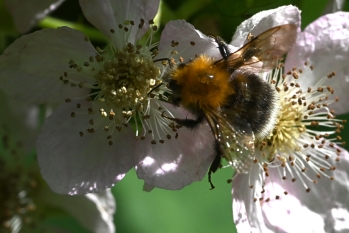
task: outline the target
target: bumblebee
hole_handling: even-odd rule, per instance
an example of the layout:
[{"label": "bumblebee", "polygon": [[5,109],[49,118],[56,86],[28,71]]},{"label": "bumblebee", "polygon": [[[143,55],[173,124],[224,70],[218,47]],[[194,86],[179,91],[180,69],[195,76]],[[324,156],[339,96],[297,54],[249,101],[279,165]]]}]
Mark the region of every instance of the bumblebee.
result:
[{"label": "bumblebee", "polygon": [[272,28],[255,37],[249,35],[247,43],[235,52],[231,53],[227,44],[219,37],[214,37],[222,57],[219,61],[203,53],[188,62],[179,63],[168,71],[165,78],[168,82],[167,86],[171,93],[171,101],[174,105],[183,107],[195,116],[195,119],[183,119],[168,117],[163,112],[163,116],[182,126],[193,129],[206,120],[210,127],[214,137],[214,149],[216,156],[209,169],[208,176],[211,188],[215,188],[211,180],[211,174],[216,172],[221,165],[221,157],[225,158],[238,173],[247,173],[254,159],[254,142],[268,136],[274,127],[278,112],[278,99],[275,88],[260,78],[257,73],[274,69],[276,65],[291,48],[297,38],[297,27],[293,24],[287,24]]}]

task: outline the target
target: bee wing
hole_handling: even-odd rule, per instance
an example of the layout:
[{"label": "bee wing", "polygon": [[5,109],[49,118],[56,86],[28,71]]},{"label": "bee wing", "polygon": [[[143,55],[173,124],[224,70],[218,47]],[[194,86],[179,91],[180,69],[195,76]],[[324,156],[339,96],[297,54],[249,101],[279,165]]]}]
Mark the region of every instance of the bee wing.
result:
[{"label": "bee wing", "polygon": [[247,173],[249,169],[252,164],[254,157],[254,134],[249,124],[245,120],[241,118],[236,114],[232,112],[225,111],[224,113],[210,112],[206,112],[206,118],[211,127],[212,130],[215,137],[218,142],[223,154],[222,156],[230,163],[237,172],[242,173]]},{"label": "bee wing", "polygon": [[297,37],[297,26],[294,24],[287,24],[279,26],[270,29],[266,31],[254,38],[237,51],[233,53],[229,54],[229,56],[220,60],[215,63],[216,65],[224,67],[229,70],[243,69],[247,69],[253,72],[260,72],[267,71],[274,68],[276,64],[282,57],[285,54],[289,51],[295,42]]}]

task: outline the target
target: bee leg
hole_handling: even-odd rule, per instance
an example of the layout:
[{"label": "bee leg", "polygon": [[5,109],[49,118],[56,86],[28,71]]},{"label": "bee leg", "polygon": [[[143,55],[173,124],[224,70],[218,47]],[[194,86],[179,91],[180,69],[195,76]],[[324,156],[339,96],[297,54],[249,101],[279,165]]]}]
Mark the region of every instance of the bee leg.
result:
[{"label": "bee leg", "polygon": [[213,162],[211,163],[208,174],[208,179],[211,186],[211,190],[215,188],[215,187],[212,182],[211,175],[211,174],[216,172],[221,166],[221,156],[222,154],[221,149],[217,140],[215,140],[214,147],[216,156]]},{"label": "bee leg", "polygon": [[204,118],[203,116],[199,116],[198,118],[194,120],[195,119],[182,119],[169,117],[164,114],[164,111],[161,116],[170,120],[174,121],[180,125],[190,129],[194,129],[202,122]]},{"label": "bee leg", "polygon": [[215,41],[218,45],[218,48],[224,60],[225,59],[231,54],[231,53],[227,44],[221,37],[217,36],[215,37]]}]

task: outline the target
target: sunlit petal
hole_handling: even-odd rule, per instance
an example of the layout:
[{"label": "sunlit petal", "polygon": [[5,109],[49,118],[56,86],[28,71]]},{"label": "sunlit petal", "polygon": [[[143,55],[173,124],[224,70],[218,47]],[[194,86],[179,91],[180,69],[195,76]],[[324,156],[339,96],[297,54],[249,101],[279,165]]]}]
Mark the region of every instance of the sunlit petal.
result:
[{"label": "sunlit petal", "polygon": [[[90,128],[89,119],[94,119],[93,114],[88,117],[88,112],[77,112],[75,117],[69,117],[73,111],[78,111],[76,106],[79,102],[82,106],[92,105],[83,101],[72,101],[74,102],[62,105],[45,121],[38,139],[37,145],[38,161],[41,168],[42,175],[49,185],[51,189],[58,193],[62,193],[77,194],[100,191],[110,187],[122,179],[123,175],[134,165],[134,134],[132,129],[125,128],[121,133],[115,132],[111,140],[115,143],[109,144],[108,133],[104,131],[103,127],[96,128],[93,133],[85,132]],[[98,125],[98,119],[94,120]]]},{"label": "sunlit petal", "polygon": [[237,48],[241,47],[245,44],[250,32],[253,36],[257,36],[263,32],[271,28],[285,24],[295,24],[300,28],[300,11],[297,7],[290,5],[286,6],[283,6],[273,9],[259,12],[243,22],[239,25],[232,39],[231,45]]},{"label": "sunlit petal", "polygon": [[339,114],[345,113],[349,111],[349,103],[347,100],[346,102],[349,85],[349,68],[347,64],[349,57],[349,13],[345,12],[338,12],[326,15],[321,17],[308,26],[304,30],[300,35],[295,45],[288,55],[285,65],[286,71],[290,70],[294,67],[302,67],[305,61],[314,66],[313,76],[306,79],[301,80],[302,84],[309,86],[312,86],[318,82],[320,78],[327,75],[332,72],[335,72],[335,76],[331,79],[327,80],[325,84],[330,85],[335,91],[335,95],[338,96],[341,101],[334,103],[331,107]]}]

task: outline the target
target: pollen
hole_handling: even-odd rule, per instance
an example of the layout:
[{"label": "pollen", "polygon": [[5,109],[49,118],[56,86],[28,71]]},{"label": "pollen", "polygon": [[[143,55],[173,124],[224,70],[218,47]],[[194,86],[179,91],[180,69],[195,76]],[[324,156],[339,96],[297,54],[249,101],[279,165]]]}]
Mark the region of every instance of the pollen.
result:
[{"label": "pollen", "polygon": [[224,104],[228,96],[233,93],[233,90],[229,83],[230,73],[225,70],[214,65],[214,59],[205,55],[200,55],[200,56],[187,63],[183,68],[178,68],[172,71],[171,76],[174,81],[179,85],[183,102],[182,101],[183,107],[191,109],[202,109],[206,108],[217,109]]},{"label": "pollen", "polygon": [[147,94],[150,90],[151,86],[155,84],[160,74],[160,70],[154,64],[151,57],[141,54],[137,46],[130,44],[130,43],[120,50],[114,50],[114,56],[110,59],[105,59],[103,67],[95,77],[97,84],[100,89],[98,96],[100,100],[113,107],[113,108],[132,109],[129,111],[125,111],[127,117],[130,111],[143,111],[147,97]]},{"label": "pollen", "polygon": [[[91,96],[93,101],[98,101],[109,106],[111,110],[114,109],[125,109],[126,117],[129,116],[130,111],[134,114],[139,111],[142,112],[146,106],[147,100],[147,95],[151,88],[160,83],[160,69],[154,64],[152,54],[149,47],[138,44],[133,44],[128,42],[121,48],[113,48],[108,52],[97,47],[96,49],[98,53],[94,56],[87,57],[85,62],[79,64],[73,60],[69,60],[69,67],[76,70],[77,72],[91,75],[95,81],[94,83],[81,82],[77,83],[69,79],[68,73],[64,72],[60,79],[65,84],[70,83],[72,87],[87,88],[91,88]],[[129,28],[125,32],[126,35],[134,24],[133,21],[126,20],[120,29]],[[71,102],[71,98],[67,98],[65,102]],[[141,28],[143,20],[141,20],[140,27]],[[102,116],[106,116],[104,111]]]},{"label": "pollen", "polygon": [[[311,72],[313,72],[314,66],[308,67],[306,66],[301,74],[294,71],[289,75],[282,77],[283,81],[274,79],[274,83],[278,83],[275,88],[278,90],[280,105],[280,111],[274,129],[264,144],[269,146],[263,147],[262,151],[267,151],[269,161],[274,161],[277,154],[289,154],[293,152],[297,152],[308,148],[309,144],[314,145],[310,148],[316,149],[331,145],[329,140],[325,138],[329,135],[333,133],[333,127],[338,131],[343,127],[340,123],[340,120],[336,119],[328,107],[337,98],[333,97],[334,91],[330,86],[322,86],[325,81],[328,77],[324,77],[313,87],[303,87],[298,83],[298,79],[305,76]],[[317,133],[316,128],[320,126],[331,128],[326,136]],[[314,143],[303,143],[307,140]],[[334,137],[338,140],[338,135]]]},{"label": "pollen", "polygon": [[[150,104],[152,98],[149,94],[153,88],[157,86],[162,82],[161,77],[167,66],[157,63],[153,60],[156,53],[155,47],[157,43],[152,44],[153,33],[158,29],[153,24],[153,20],[147,20],[151,24],[148,29],[149,33],[149,37],[144,40],[134,41],[129,39],[135,33],[137,34],[142,33],[146,24],[144,18],[138,23],[131,20],[126,20],[118,25],[118,28],[110,29],[110,33],[115,33],[118,29],[123,38],[118,44],[111,41],[111,46],[104,50],[97,47],[95,55],[87,57],[78,61],[71,59],[67,65],[68,69],[63,71],[59,79],[66,87],[84,89],[87,94],[78,98],[72,98],[68,95],[65,99],[66,104],[73,104],[78,107],[70,112],[68,116],[77,119],[85,120],[85,128],[76,132],[81,138],[99,135],[103,132],[106,146],[111,147],[115,146],[116,144],[112,137],[114,133],[120,132],[131,124],[136,129],[135,138],[139,138],[139,130],[145,131],[154,126],[150,119],[150,115],[157,120],[161,119],[162,124],[167,125],[169,120],[162,119],[161,114],[163,112],[157,110],[158,106]],[[150,136],[153,140],[163,142],[168,129],[164,126],[165,130],[158,130]],[[84,37],[81,43],[90,43]],[[156,110],[154,114],[152,105]],[[146,134],[140,137],[144,139]],[[79,82],[75,80],[84,80]],[[162,131],[166,132],[165,136]]]},{"label": "pollen", "polygon": [[[343,128],[343,122],[335,117],[332,110],[329,109],[330,104],[337,101],[332,87],[324,85],[325,81],[330,78],[335,78],[335,73],[333,72],[326,76],[320,78],[318,82],[310,87],[302,84],[302,80],[312,75],[317,66],[304,66],[299,73],[296,69],[284,75],[280,75],[283,69],[279,69],[269,74],[268,81],[274,84],[279,96],[279,100],[280,110],[276,120],[274,128],[268,137],[260,141],[256,142],[256,159],[260,160],[259,166],[262,173],[262,179],[268,179],[270,169],[278,169],[282,180],[290,180],[293,182],[301,182],[306,193],[310,193],[314,186],[318,184],[318,180],[323,177],[333,180],[331,173],[335,168],[331,161],[339,161],[341,151],[338,146],[344,144],[338,134]],[[261,197],[256,190],[255,197]],[[259,181],[263,184],[265,181]]]}]

